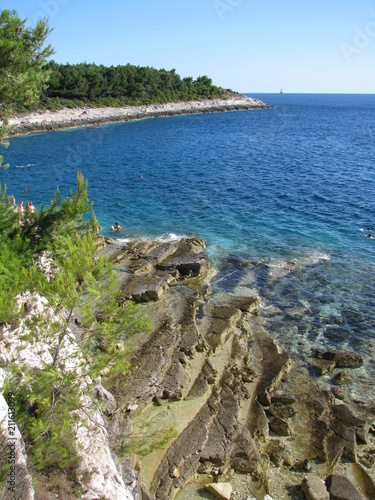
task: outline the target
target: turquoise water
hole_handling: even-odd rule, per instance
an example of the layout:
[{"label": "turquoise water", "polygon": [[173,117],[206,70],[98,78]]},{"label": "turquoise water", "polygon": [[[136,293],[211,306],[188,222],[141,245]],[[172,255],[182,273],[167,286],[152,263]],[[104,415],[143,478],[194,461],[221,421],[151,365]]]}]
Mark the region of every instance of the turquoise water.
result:
[{"label": "turquoise water", "polygon": [[74,187],[76,172],[81,169],[88,180],[89,194],[106,235],[116,219],[125,228],[118,237],[151,236],[175,237],[194,234],[206,240],[210,257],[220,271],[215,280],[215,289],[243,293],[254,287],[262,297],[263,311],[270,331],[285,349],[305,361],[313,347],[333,347],[354,349],[365,356],[366,362],[352,389],[357,395],[366,394],[374,400],[375,304],[375,243],[361,227],[375,226],[375,95],[255,95],[276,107],[270,109],[171,117],[102,126],[98,129],[80,129],[14,138],[5,154],[12,167],[1,174],[1,181],[18,200],[32,201],[36,207],[48,204],[57,185],[64,196]]}]

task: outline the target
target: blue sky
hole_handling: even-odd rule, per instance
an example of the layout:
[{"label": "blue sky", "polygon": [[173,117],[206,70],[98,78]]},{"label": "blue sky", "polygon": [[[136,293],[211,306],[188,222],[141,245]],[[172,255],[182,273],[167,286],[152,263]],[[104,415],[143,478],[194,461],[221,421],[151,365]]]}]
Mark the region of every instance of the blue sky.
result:
[{"label": "blue sky", "polygon": [[278,92],[280,88],[289,93],[300,92],[375,93],[375,2],[371,0],[144,0],[0,0],[0,7],[16,9],[22,18],[27,18],[31,24],[39,17],[46,15],[53,30],[50,41],[55,50],[54,60],[61,63],[93,62],[106,65],[131,64],[176,70],[182,76],[209,75],[215,84],[241,92],[259,93]]}]

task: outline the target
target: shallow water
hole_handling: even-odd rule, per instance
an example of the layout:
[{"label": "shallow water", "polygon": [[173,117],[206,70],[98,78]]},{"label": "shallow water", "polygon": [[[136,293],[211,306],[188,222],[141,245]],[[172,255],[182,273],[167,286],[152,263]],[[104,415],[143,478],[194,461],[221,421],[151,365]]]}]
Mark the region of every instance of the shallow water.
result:
[{"label": "shallow water", "polygon": [[4,156],[13,166],[1,174],[1,181],[16,198],[47,206],[58,184],[63,197],[75,186],[75,174],[81,169],[88,180],[89,193],[105,234],[110,234],[109,228],[117,219],[125,229],[116,236],[125,239],[136,236],[173,238],[193,234],[206,239],[209,257],[220,270],[214,281],[215,289],[243,293],[254,287],[262,297],[263,313],[267,318],[270,332],[288,352],[304,360],[309,356],[313,347],[346,348],[361,352],[366,361],[363,369],[356,371],[356,380],[351,386],[352,396],[375,400],[374,366],[375,338],[375,240],[366,238],[368,232],[359,230],[375,224],[375,95],[255,95],[276,106],[271,109],[170,117],[102,126],[98,129],[80,129],[14,138]]}]

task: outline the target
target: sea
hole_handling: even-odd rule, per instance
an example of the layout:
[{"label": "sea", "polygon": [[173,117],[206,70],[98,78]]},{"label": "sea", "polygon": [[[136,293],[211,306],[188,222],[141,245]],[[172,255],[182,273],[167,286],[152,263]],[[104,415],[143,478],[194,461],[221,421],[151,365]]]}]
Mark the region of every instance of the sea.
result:
[{"label": "sea", "polygon": [[[349,388],[351,399],[369,403],[375,400],[375,238],[375,205],[375,95],[311,94],[249,94],[274,106],[267,109],[176,116],[102,125],[97,129],[80,128],[12,138],[3,158],[12,166],[0,174],[0,182],[18,201],[32,201],[36,207],[48,206],[58,186],[63,197],[75,189],[77,172],[82,171],[88,182],[88,191],[101,225],[101,234],[114,236],[110,228],[117,220],[123,228],[115,237],[124,241],[137,237],[171,240],[192,235],[205,239],[209,258],[218,271],[212,285],[214,291],[248,295],[253,289],[259,294],[266,327],[284,350],[314,373],[309,361],[314,349],[337,349],[354,350],[364,357],[364,366],[356,370]],[[332,383],[329,375],[320,379],[328,386]]]}]

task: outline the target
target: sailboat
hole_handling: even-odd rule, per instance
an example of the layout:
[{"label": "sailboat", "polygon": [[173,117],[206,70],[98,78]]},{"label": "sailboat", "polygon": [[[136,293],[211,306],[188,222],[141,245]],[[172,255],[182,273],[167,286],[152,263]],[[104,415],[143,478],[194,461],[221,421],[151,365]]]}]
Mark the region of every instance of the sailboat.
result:
[{"label": "sailboat", "polygon": [[283,90],[281,89],[279,93],[280,94],[284,94]]}]

